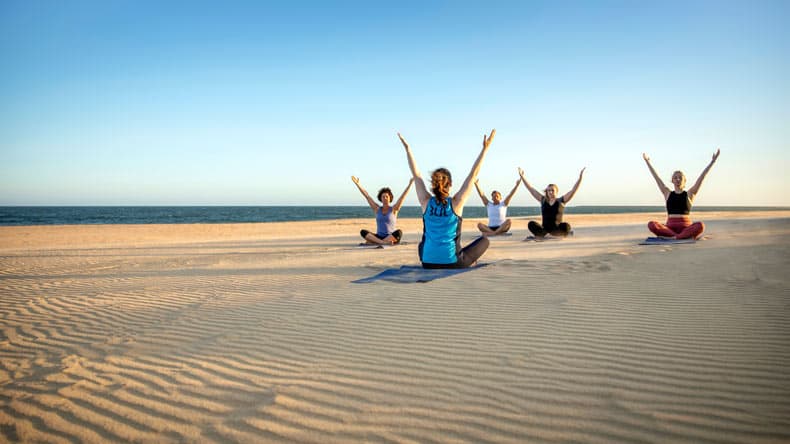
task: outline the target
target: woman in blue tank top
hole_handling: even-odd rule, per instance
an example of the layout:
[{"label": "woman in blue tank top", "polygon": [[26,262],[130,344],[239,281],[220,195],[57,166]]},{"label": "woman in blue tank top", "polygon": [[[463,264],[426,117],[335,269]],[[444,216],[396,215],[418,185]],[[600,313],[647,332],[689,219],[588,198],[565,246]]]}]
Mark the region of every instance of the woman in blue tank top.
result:
[{"label": "woman in blue tank top", "polygon": [[428,191],[408,145],[404,138],[397,133],[406,151],[409,166],[412,172],[418,199],[423,213],[423,236],[418,249],[423,268],[465,268],[474,265],[489,246],[489,240],[481,236],[465,247],[461,249],[460,240],[462,229],[462,220],[463,208],[480,169],[483,160],[496,131],[492,130],[489,136],[483,135],[483,147],[469,174],[461,187],[455,195],[450,198],[450,188],[452,184],[451,172],[444,168],[439,168],[431,174],[431,192]]},{"label": "woman in blue tank top", "polygon": [[377,197],[382,204],[380,207],[359,183],[359,179],[351,175],[351,179],[366,199],[368,203],[375,215],[377,228],[375,233],[362,229],[359,234],[370,244],[394,244],[399,243],[402,237],[402,231],[395,228],[397,219],[397,215],[412,184],[415,179],[410,179],[409,183],[401,196],[395,204],[391,206],[393,195],[390,188],[386,187],[379,190]]}]

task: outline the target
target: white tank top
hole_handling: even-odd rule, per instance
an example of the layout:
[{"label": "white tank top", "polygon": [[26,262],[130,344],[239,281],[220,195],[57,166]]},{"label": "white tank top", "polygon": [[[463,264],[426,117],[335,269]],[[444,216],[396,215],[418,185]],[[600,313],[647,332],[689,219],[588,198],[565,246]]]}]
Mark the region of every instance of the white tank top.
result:
[{"label": "white tank top", "polygon": [[489,221],[488,226],[493,227],[501,226],[504,221],[506,220],[507,206],[502,202],[496,205],[490,202],[486,205]]}]

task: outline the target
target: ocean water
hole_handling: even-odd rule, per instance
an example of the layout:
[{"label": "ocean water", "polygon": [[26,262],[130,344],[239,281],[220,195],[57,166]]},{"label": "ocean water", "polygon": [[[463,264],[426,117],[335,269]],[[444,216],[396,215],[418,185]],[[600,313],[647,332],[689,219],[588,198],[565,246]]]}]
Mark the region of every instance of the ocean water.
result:
[{"label": "ocean water", "polygon": [[[71,206],[67,207],[49,206],[0,206],[0,226],[27,225],[124,224],[178,224],[201,223],[244,223],[267,222],[305,221],[356,218],[374,218],[371,209],[365,206]],[[664,206],[568,206],[565,211],[566,215],[579,214],[610,214],[644,212],[664,212]],[[787,210],[787,207],[695,207],[693,212],[716,211],[738,211]],[[513,207],[508,208],[508,217],[539,216],[538,206],[522,207]],[[486,217],[485,208],[481,206],[466,206],[463,217],[472,218]],[[400,218],[421,218],[420,208],[416,206],[410,207],[404,206],[399,214]]]}]

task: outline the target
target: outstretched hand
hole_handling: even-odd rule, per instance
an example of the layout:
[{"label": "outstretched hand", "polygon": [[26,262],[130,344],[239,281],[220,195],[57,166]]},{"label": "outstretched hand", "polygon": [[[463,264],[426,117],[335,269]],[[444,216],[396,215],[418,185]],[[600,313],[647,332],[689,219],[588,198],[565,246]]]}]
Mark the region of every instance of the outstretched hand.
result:
[{"label": "outstretched hand", "polygon": [[358,185],[359,183],[359,178],[355,177],[356,176],[351,176],[352,182]]},{"label": "outstretched hand", "polygon": [[483,149],[488,149],[496,133],[496,129],[492,129],[491,133],[487,137],[484,133],[483,140]]},{"label": "outstretched hand", "polygon": [[720,149],[717,148],[717,151],[713,154],[712,158],[712,162],[715,162],[719,156],[720,154]]},{"label": "outstretched hand", "polygon": [[523,178],[525,173],[524,174],[524,170],[520,167],[519,166],[518,170],[520,178]]},{"label": "outstretched hand", "polygon": [[581,179],[586,169],[586,167],[585,167],[580,171],[579,178]]},{"label": "outstretched hand", "polygon": [[397,133],[398,136],[405,149],[409,150],[409,145],[400,133]]},{"label": "outstretched hand", "polygon": [[649,162],[650,161],[650,157],[645,153],[643,153],[643,158],[644,160]]}]

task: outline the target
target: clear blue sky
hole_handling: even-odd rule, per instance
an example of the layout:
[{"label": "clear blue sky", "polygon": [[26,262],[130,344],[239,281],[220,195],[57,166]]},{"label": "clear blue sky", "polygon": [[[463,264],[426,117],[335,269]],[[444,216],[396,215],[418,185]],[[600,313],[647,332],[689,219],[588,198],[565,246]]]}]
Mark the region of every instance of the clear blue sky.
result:
[{"label": "clear blue sky", "polygon": [[[558,183],[561,193],[570,189],[582,167],[589,168],[573,205],[662,204],[660,195],[640,156],[645,150],[667,183],[674,169],[684,170],[693,182],[718,146],[723,152],[699,194],[696,205],[790,205],[790,1],[639,2],[635,1],[463,2],[371,2],[27,1],[0,1],[0,205],[365,205],[349,177],[355,174],[370,192],[390,185],[398,196],[409,179],[409,170],[396,131],[407,137],[424,174],[439,166],[449,167],[460,183],[478,153],[483,133],[497,127],[498,134],[479,175],[483,189],[510,190],[521,165],[534,186]],[[536,205],[522,187],[511,205]],[[417,205],[413,192],[406,203]]]}]

